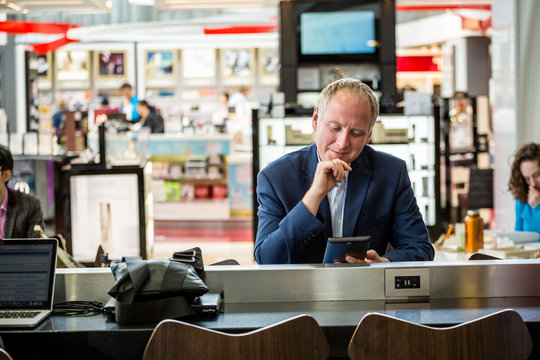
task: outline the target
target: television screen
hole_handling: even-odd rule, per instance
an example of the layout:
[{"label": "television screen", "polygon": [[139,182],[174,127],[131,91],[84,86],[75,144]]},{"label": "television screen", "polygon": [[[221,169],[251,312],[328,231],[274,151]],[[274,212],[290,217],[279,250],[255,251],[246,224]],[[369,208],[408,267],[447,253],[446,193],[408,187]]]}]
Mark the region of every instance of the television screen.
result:
[{"label": "television screen", "polygon": [[336,11],[332,12],[306,12],[300,14],[300,55],[350,54],[374,54],[376,50],[375,23],[375,13],[372,11]]}]

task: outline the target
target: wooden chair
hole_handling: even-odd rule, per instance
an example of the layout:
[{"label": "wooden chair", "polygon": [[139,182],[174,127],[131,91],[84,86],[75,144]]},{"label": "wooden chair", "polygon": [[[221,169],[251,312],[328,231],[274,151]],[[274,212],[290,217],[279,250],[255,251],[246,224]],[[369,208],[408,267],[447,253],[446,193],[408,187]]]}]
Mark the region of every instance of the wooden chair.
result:
[{"label": "wooden chair", "polygon": [[360,321],[350,342],[348,350],[349,357],[353,360],[358,359],[436,359],[440,360],[455,359],[526,359],[532,350],[532,341],[527,329],[520,315],[514,310],[506,309],[463,324],[445,328],[437,328],[425,326],[395,318],[387,315],[372,313],[368,314]]},{"label": "wooden chair", "polygon": [[4,349],[0,348],[0,360],[13,360],[12,358]]},{"label": "wooden chair", "polygon": [[165,320],[159,323],[153,332],[148,342],[144,353],[143,360],[192,359],[221,359],[250,360],[254,359],[271,360],[300,360],[327,359],[329,355],[329,346],[325,336],[315,319],[308,315],[300,315],[276,324],[243,334],[232,334],[215,331],[175,320]]}]

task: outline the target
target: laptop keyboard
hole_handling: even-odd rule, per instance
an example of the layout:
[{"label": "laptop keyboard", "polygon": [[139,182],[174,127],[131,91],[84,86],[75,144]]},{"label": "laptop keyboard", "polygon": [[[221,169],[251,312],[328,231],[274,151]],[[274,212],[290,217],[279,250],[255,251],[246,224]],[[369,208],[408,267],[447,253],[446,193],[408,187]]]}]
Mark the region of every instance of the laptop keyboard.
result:
[{"label": "laptop keyboard", "polygon": [[41,312],[39,311],[0,311],[0,319],[15,318],[32,318],[36,316]]}]

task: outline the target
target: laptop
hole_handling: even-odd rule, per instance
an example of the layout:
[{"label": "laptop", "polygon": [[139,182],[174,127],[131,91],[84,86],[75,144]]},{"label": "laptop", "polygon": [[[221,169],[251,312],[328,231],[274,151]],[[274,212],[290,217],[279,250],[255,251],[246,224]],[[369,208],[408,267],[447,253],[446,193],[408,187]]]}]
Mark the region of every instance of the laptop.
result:
[{"label": "laptop", "polygon": [[58,243],[56,239],[0,239],[0,328],[11,327],[35,327],[52,312],[53,304],[57,251]]}]

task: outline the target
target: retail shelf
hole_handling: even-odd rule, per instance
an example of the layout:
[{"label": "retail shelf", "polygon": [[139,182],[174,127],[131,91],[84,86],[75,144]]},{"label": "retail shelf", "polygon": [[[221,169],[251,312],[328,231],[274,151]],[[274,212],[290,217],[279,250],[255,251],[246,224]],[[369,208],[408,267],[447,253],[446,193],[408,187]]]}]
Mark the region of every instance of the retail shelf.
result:
[{"label": "retail shelf", "polygon": [[230,218],[229,203],[228,199],[213,200],[211,199],[202,199],[198,200],[195,200],[183,202],[154,201],[154,220],[226,220]]}]

